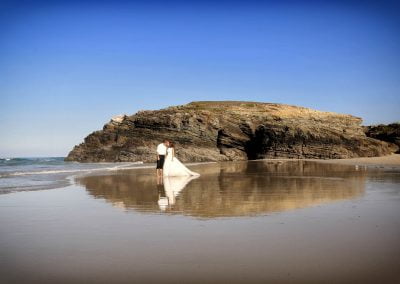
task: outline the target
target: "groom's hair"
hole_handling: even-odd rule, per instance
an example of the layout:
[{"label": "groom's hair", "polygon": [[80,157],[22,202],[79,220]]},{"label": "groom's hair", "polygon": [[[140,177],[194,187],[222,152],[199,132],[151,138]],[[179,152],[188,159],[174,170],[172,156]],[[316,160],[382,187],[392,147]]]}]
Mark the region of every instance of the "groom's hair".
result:
[{"label": "groom's hair", "polygon": [[163,143],[169,142],[169,140],[165,139],[164,139]]}]

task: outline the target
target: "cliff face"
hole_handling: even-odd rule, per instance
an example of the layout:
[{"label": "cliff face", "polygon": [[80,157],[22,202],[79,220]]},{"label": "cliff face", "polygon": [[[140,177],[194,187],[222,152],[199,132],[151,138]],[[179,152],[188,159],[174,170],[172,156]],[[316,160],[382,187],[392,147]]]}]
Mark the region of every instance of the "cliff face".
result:
[{"label": "cliff face", "polygon": [[176,142],[177,156],[184,162],[242,160],[268,158],[345,158],[387,155],[397,150],[395,145],[373,139],[366,136],[361,126],[361,119],[348,115],[317,111],[305,108],[279,104],[242,102],[194,102],[189,104],[153,111],[141,111],[131,116],[118,116],[105,125],[101,131],[96,131],[87,136],[82,144],[75,146],[66,159],[68,161],[92,162],[119,161],[133,161],[154,162],[156,159],[155,146],[166,139]]},{"label": "cliff face", "polygon": [[[364,128],[366,135],[369,137],[380,140],[396,144],[400,149],[400,123],[393,123],[388,125],[380,124],[381,125],[368,126]],[[399,149],[396,153],[400,153]]]}]

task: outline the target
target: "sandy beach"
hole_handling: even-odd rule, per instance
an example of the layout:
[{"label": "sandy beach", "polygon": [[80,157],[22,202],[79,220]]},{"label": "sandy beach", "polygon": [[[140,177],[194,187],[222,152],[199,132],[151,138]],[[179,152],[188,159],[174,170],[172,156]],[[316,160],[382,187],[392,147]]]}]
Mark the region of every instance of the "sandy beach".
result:
[{"label": "sandy beach", "polygon": [[388,156],[376,157],[352,158],[353,159],[342,159],[320,160],[314,160],[312,161],[317,161],[323,163],[331,163],[347,165],[373,166],[399,167],[400,167],[400,154],[393,154]]},{"label": "sandy beach", "polygon": [[[274,160],[201,164],[189,167],[202,175],[198,178],[166,178],[160,183],[157,179],[153,168],[148,168],[102,172],[74,176],[72,186],[55,189],[20,192],[0,195],[0,220],[1,226],[0,249],[0,272],[5,283],[183,283],[341,283],[396,283],[399,279],[400,248],[399,199],[400,172],[397,168],[365,167],[337,163],[296,160],[286,161]],[[395,157],[361,159],[376,162],[399,159]]]},{"label": "sandy beach", "polygon": [[[310,161],[320,163],[326,163],[330,164],[362,166],[375,167],[385,167],[396,168],[400,167],[400,154],[392,154],[392,155],[377,157],[362,157],[358,158],[340,159],[302,159],[299,161]],[[266,161],[274,162],[278,161],[285,162],[291,161],[295,161],[295,159],[263,159]]]}]

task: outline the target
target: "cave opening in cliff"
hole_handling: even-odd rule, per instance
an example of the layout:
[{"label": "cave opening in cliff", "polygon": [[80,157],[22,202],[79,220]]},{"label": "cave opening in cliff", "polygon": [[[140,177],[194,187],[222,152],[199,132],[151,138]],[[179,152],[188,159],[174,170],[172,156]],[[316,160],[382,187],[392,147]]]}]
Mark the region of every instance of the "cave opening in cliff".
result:
[{"label": "cave opening in cliff", "polygon": [[251,160],[261,159],[264,158],[268,148],[270,148],[271,144],[271,131],[270,131],[265,127],[263,126],[258,128],[255,132],[245,144],[245,149],[248,159]]}]

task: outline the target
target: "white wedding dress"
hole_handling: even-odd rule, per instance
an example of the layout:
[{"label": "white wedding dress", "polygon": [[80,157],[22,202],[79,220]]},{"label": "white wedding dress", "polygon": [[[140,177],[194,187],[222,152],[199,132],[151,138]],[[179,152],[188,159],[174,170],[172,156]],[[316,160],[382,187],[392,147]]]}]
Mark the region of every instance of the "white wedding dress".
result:
[{"label": "white wedding dress", "polygon": [[175,157],[174,156],[173,149],[168,147],[167,151],[167,155],[164,163],[163,170],[163,175],[166,176],[198,176],[201,175],[197,173],[190,170]]}]

